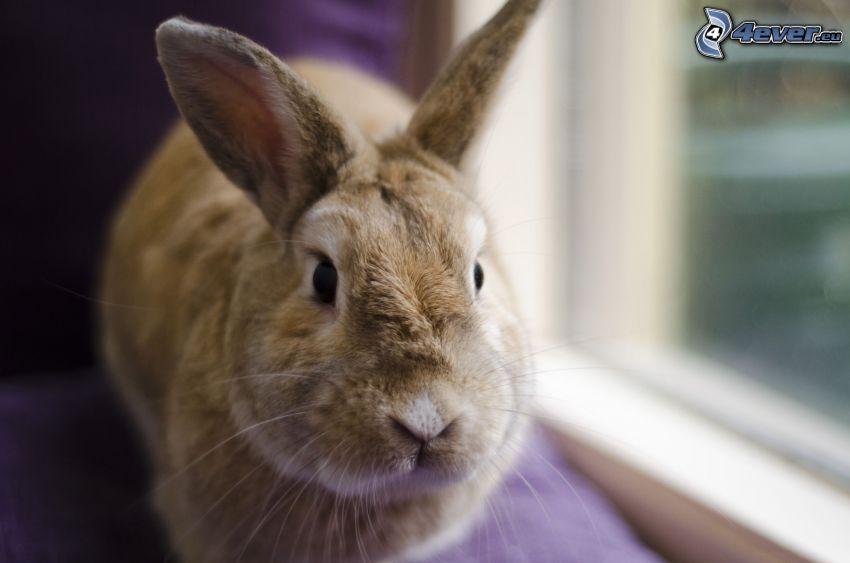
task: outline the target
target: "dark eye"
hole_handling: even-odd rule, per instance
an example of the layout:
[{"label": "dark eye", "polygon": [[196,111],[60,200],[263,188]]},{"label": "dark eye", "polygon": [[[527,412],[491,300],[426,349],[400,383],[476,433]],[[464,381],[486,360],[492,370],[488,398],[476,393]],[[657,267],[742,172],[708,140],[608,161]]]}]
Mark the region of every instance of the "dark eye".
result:
[{"label": "dark eye", "polygon": [[335,267],[329,261],[324,261],[319,263],[314,271],[312,281],[317,300],[326,304],[333,304],[335,300],[338,276]]},{"label": "dark eye", "polygon": [[483,285],[484,279],[484,275],[483,270],[480,264],[476,261],[473,272],[474,282],[476,291],[480,291]]}]

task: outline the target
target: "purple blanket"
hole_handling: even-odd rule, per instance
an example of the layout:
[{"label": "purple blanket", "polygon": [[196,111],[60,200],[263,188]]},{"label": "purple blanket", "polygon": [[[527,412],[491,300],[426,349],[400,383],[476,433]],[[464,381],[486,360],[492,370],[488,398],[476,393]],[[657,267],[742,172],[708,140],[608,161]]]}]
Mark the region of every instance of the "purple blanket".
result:
[{"label": "purple blanket", "polygon": [[[164,540],[145,498],[147,485],[143,461],[128,424],[104,379],[96,372],[88,372],[77,377],[12,378],[0,383],[0,561],[7,563],[74,562],[100,563],[165,561]],[[499,562],[649,563],[660,560],[639,542],[611,506],[584,478],[576,474],[540,433],[535,434],[515,474],[511,474],[466,542],[435,558],[434,563]]]}]

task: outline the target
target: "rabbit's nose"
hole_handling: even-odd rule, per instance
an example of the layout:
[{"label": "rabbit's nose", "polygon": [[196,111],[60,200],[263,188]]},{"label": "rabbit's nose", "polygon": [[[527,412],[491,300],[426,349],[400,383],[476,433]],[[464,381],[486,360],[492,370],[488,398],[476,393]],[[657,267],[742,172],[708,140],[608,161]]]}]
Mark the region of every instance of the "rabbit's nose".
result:
[{"label": "rabbit's nose", "polygon": [[400,433],[423,446],[427,445],[434,439],[447,434],[453,422],[433,428],[425,428],[402,421],[394,417],[390,417],[393,425]]},{"label": "rabbit's nose", "polygon": [[400,416],[390,416],[393,426],[402,434],[424,445],[447,432],[454,420],[446,421],[428,395],[422,394],[408,406]]}]

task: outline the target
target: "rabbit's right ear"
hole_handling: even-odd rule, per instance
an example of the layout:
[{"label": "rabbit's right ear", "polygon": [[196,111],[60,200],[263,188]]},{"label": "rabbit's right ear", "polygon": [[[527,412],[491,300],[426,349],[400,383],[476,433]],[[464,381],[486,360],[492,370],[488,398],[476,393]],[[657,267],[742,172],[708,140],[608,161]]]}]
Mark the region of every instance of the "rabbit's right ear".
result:
[{"label": "rabbit's right ear", "polygon": [[408,126],[408,132],[424,148],[456,167],[460,166],[470,147],[479,136],[499,85],[518,44],[523,37],[540,5],[542,0],[508,0],[499,12],[463,43],[425,93]]},{"label": "rabbit's right ear", "polygon": [[332,187],[337,170],[353,155],[360,136],[322,103],[306,83],[270,52],[244,37],[224,29],[201,24],[182,18],[172,18],[157,28],[156,41],[160,63],[165,72],[171,92],[182,114],[212,160],[225,175],[254,199],[272,225],[286,230],[302,212]]}]

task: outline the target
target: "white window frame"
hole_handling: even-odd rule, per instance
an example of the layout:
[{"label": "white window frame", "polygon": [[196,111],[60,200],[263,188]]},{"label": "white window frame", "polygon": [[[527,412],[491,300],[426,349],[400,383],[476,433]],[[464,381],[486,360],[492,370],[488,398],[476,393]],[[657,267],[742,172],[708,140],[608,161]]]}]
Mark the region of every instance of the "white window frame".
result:
[{"label": "white window frame", "polygon": [[[538,356],[540,419],[559,431],[605,456],[602,461],[581,464],[581,468],[597,481],[619,504],[640,503],[644,510],[630,512],[634,519],[659,519],[657,493],[648,487],[623,491],[603,477],[612,464],[620,463],[633,473],[646,476],[732,522],[792,552],[815,561],[844,562],[850,553],[850,496],[821,478],[674,400],[622,371],[600,366],[597,358],[569,352],[552,352]],[[705,539],[698,548],[728,555],[714,560],[727,560],[730,550],[742,561],[784,560],[761,553],[751,553],[751,543],[741,541],[738,533],[730,543],[728,535],[696,529]],[[675,522],[686,529],[703,524],[698,518]],[[681,506],[667,504],[661,509],[675,516]],[[636,522],[637,527],[652,526],[654,522]],[[581,461],[581,452],[570,451]],[[676,542],[675,536],[664,540]],[[729,545],[716,545],[726,540]]]},{"label": "white window frame", "polygon": [[[656,352],[679,331],[681,305],[677,277],[662,274],[681,270],[677,217],[679,169],[671,159],[681,123],[681,90],[673,68],[679,54],[670,49],[675,39],[647,31],[636,37],[634,30],[655,30],[659,22],[680,22],[674,0],[569,0],[544,3],[544,11],[509,78],[477,175],[482,195],[496,223],[497,237],[538,349],[550,351],[538,354],[540,419],[609,460],[642,475],[794,553],[817,560],[840,561],[850,555],[850,494],[799,463],[825,462],[825,469],[848,466],[850,433],[778,395],[699,360]],[[455,32],[462,39],[500,8],[503,0],[457,0]],[[581,463],[591,478],[605,474],[603,466]],[[618,501],[623,492],[596,480]],[[579,21],[582,25],[565,31],[563,21]],[[715,409],[718,400],[738,408]],[[639,349],[617,344],[639,341]],[[555,56],[567,52],[568,61]]]}]

